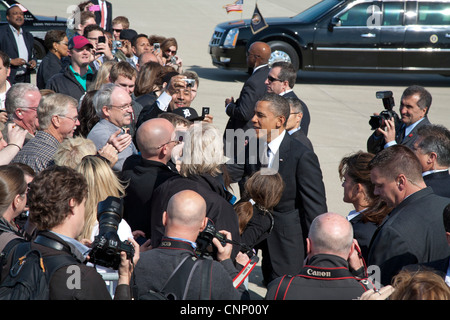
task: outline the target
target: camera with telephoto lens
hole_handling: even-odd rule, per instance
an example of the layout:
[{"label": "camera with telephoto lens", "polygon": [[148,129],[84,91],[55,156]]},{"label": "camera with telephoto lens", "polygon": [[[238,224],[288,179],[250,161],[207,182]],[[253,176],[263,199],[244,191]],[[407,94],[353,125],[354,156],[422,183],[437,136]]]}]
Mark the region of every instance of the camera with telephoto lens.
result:
[{"label": "camera with telephoto lens", "polygon": [[377,99],[382,99],[383,105],[385,109],[380,114],[375,116],[371,116],[369,123],[371,126],[371,130],[375,130],[379,128],[382,128],[386,126],[386,120],[394,119],[397,126],[399,119],[397,113],[392,109],[395,105],[393,96],[392,91],[379,91],[375,93]]},{"label": "camera with telephoto lens", "polygon": [[94,239],[91,250],[89,253],[89,261],[95,265],[99,265],[117,270],[120,264],[121,260],[120,256],[121,252],[126,252],[128,259],[132,259],[134,255],[134,246],[128,241],[121,241],[117,233],[120,221],[122,220],[123,212],[123,199],[110,196],[106,199],[98,203],[97,217],[99,225],[99,233]]}]

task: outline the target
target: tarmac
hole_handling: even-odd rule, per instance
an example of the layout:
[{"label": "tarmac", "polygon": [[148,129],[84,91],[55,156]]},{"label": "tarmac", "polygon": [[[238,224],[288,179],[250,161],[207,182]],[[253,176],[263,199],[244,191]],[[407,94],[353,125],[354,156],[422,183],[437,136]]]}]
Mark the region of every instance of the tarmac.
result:
[{"label": "tarmac", "polygon": [[[360,150],[366,151],[366,140],[372,132],[368,123],[371,114],[384,110],[381,101],[374,96],[376,91],[389,90],[393,92],[397,113],[401,94],[406,87],[413,84],[421,85],[428,89],[434,98],[428,117],[432,123],[443,125],[450,128],[450,118],[448,108],[450,78],[438,75],[416,74],[377,74],[355,73],[305,72],[300,71],[294,89],[296,93],[308,106],[311,116],[311,122],[308,135],[313,144],[321,166],[326,191],[328,211],[345,215],[354,207],[342,201],[342,188],[338,173],[338,164],[344,156]],[[232,96],[237,98],[244,82],[248,76],[246,72],[219,69],[213,66],[208,51],[208,44],[216,24],[226,21],[250,18],[255,6],[255,1],[245,1],[243,13],[231,13],[227,14],[223,6],[234,1],[224,0],[220,1],[200,0],[185,1],[179,0],[166,0],[162,3],[142,0],[132,0],[128,1],[110,0],[113,5],[113,16],[123,15],[129,18],[131,25],[138,33],[153,34],[176,38],[179,44],[178,55],[182,58],[184,69],[196,71],[201,79],[197,96],[192,106],[200,113],[203,106],[210,106],[216,128],[223,132],[228,118],[224,111],[224,100]],[[258,7],[264,17],[292,16],[314,4],[317,0],[279,0],[275,1],[259,0]],[[22,4],[35,14],[51,16],[69,17],[69,7],[77,2],[62,0],[37,1],[33,0],[22,0]],[[262,283],[260,265],[257,265],[249,278],[249,289],[254,300],[263,299],[266,291]]]}]

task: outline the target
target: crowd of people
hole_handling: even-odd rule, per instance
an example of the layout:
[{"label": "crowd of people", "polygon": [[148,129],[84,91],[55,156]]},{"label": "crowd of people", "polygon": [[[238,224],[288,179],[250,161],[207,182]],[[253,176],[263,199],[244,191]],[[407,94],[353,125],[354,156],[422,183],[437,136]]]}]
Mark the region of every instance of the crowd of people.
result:
[{"label": "crowd of people", "polygon": [[[0,33],[0,247],[8,258],[13,251],[8,244],[15,240],[30,242],[45,258],[56,255],[68,255],[81,270],[80,287],[68,288],[68,265],[56,270],[50,281],[50,299],[155,299],[155,294],[171,299],[249,299],[247,266],[261,253],[261,265],[267,300],[342,299],[450,299],[450,268],[450,131],[443,126],[431,124],[427,116],[431,106],[431,94],[422,86],[409,86],[402,94],[399,120],[389,119],[368,138],[366,150],[344,156],[337,169],[342,180],[343,201],[355,207],[348,215],[329,212],[320,164],[307,130],[314,123],[307,106],[293,91],[298,73],[288,61],[269,64],[271,49],[267,43],[255,42],[248,47],[247,64],[252,73],[244,84],[238,98],[226,98],[223,116],[229,116],[229,120],[223,133],[214,126],[212,114],[200,114],[190,105],[196,97],[200,79],[195,72],[184,69],[175,38],[139,33],[125,16],[113,16],[111,2],[99,0],[80,3],[69,30],[49,30],[44,38],[48,53],[38,66],[30,42],[30,34],[21,28],[24,21],[21,6],[13,5],[6,12],[8,23]],[[121,250],[115,267],[97,264],[92,249],[102,231],[100,205],[108,198],[120,199],[116,229],[117,237],[133,254]],[[167,284],[190,262],[194,264],[180,287],[175,289]],[[112,294],[105,274],[117,275]],[[3,265],[0,282],[7,276],[12,261]],[[33,71],[36,75],[36,85],[30,82]]]}]

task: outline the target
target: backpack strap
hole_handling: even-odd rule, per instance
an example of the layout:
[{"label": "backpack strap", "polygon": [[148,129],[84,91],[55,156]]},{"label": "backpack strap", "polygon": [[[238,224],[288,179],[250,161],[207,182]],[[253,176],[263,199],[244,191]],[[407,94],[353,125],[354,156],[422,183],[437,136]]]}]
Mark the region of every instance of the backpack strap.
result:
[{"label": "backpack strap", "polygon": [[190,255],[182,260],[181,262],[173,272],[163,287],[163,288],[159,291],[165,293],[169,300],[180,300],[186,295],[188,287],[188,282],[190,282],[191,274],[197,261],[196,257]]},{"label": "backpack strap", "polygon": [[198,263],[199,261],[202,265],[202,272],[201,283],[200,300],[210,300],[211,298],[211,293],[210,295],[211,289],[210,284],[210,280],[212,276],[212,265],[213,261],[212,259],[208,259],[200,260],[199,258]]}]

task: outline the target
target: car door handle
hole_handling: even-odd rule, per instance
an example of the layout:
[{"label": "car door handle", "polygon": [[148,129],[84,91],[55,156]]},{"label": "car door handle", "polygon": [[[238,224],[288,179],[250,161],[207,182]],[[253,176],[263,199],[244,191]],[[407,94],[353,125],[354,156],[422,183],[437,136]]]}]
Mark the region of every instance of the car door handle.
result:
[{"label": "car door handle", "polygon": [[366,38],[372,38],[376,37],[376,34],[371,33],[367,33],[365,34],[361,34],[361,37]]}]

